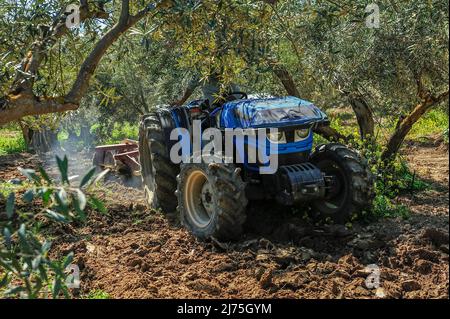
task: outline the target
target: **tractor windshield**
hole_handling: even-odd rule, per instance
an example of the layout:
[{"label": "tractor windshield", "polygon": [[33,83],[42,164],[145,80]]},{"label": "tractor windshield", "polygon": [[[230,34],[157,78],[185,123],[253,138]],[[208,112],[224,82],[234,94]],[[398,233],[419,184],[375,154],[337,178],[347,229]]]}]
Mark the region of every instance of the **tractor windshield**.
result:
[{"label": "tractor windshield", "polygon": [[258,127],[277,126],[296,125],[322,121],[327,119],[326,115],[310,102],[294,97],[285,97],[283,98],[261,99],[244,101],[235,106],[236,115],[239,117],[244,127]]},{"label": "tractor windshield", "polygon": [[295,107],[291,107],[268,109],[261,108],[259,109],[255,109],[251,118],[252,125],[273,124],[271,123],[283,122],[296,121],[300,119],[308,119],[317,118],[319,114],[317,114],[313,108],[302,106],[297,106]]}]

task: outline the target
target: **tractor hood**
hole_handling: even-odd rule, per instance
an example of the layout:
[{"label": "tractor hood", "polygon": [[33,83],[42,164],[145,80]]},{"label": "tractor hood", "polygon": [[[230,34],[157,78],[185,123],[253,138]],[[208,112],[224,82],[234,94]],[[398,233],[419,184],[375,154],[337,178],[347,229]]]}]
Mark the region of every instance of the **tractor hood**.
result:
[{"label": "tractor hood", "polygon": [[221,123],[221,127],[239,127],[246,128],[279,127],[314,124],[328,122],[327,115],[310,102],[295,97],[289,96],[288,97],[261,99],[249,99],[232,101],[224,104],[222,112]]}]

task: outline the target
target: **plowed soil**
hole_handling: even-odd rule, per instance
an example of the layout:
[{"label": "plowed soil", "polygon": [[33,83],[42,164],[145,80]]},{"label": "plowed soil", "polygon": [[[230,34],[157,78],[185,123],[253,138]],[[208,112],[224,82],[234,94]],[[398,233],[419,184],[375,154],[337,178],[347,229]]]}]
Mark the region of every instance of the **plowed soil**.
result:
[{"label": "plowed soil", "polygon": [[[340,226],[315,226],[289,210],[265,203],[253,204],[249,209],[245,235],[238,243],[199,242],[174,221],[168,221],[161,213],[150,211],[144,206],[142,189],[124,186],[123,179],[112,176],[97,193],[109,209],[107,215],[91,212],[87,225],[57,227],[51,230],[54,239],[53,254],[60,256],[73,250],[76,262],[81,270],[81,289],[72,291],[75,297],[86,295],[89,291],[101,290],[116,298],[448,298],[449,280],[448,251],[449,247],[448,150],[433,145],[409,146],[406,156],[419,177],[431,182],[431,188],[423,192],[405,195],[397,199],[411,209],[410,218],[383,219],[370,224],[356,224],[350,229]],[[0,156],[0,181],[20,178],[16,166],[34,167],[43,160],[29,154]],[[369,264],[380,269],[380,283],[378,289],[367,287],[366,280],[370,274]],[[71,161],[78,174],[86,171],[90,161],[87,155],[84,160]],[[54,165],[46,158],[44,164],[50,168]]]}]

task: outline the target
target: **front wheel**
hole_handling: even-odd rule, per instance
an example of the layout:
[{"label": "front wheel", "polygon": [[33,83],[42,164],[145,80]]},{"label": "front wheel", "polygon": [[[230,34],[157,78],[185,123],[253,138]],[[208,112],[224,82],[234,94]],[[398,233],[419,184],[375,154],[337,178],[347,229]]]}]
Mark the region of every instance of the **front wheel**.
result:
[{"label": "front wheel", "polygon": [[311,156],[311,162],[319,168],[331,182],[326,192],[325,198],[315,201],[312,206],[314,210],[318,213],[321,219],[330,219],[337,223],[345,223],[355,214],[364,211],[370,212],[374,196],[373,185],[374,187],[374,180],[366,161],[356,151],[352,150],[341,144],[335,143],[318,146],[316,150]]},{"label": "front wheel", "polygon": [[246,219],[246,212],[247,200],[245,196],[245,185],[240,176],[240,168],[236,168],[233,164],[210,164],[202,163],[200,164],[182,164],[180,173],[177,178],[178,184],[177,191],[179,216],[182,223],[188,230],[201,239],[206,239],[212,237],[221,240],[231,240],[238,239],[242,231],[242,226]]}]

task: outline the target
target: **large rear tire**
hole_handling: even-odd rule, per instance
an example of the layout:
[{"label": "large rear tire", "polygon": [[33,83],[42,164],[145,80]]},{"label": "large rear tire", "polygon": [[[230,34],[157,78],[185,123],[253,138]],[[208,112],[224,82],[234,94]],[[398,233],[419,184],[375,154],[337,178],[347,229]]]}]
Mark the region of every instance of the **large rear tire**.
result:
[{"label": "large rear tire", "polygon": [[342,224],[350,220],[353,215],[364,211],[368,212],[371,211],[374,194],[374,179],[371,173],[366,160],[361,157],[356,151],[352,150],[341,144],[335,143],[319,145],[309,159],[327,176],[335,176],[335,184],[331,191],[327,191],[326,198],[313,202],[312,207],[318,214],[321,220],[325,220],[330,219],[336,223]]},{"label": "large rear tire", "polygon": [[247,200],[245,194],[245,184],[240,176],[240,168],[236,168],[234,164],[182,164],[180,173],[177,178],[178,184],[177,192],[178,202],[178,209],[181,222],[188,230],[200,239],[207,239],[213,237],[219,240],[233,240],[238,239],[242,232],[242,226],[246,219],[246,212]]},{"label": "large rear tire", "polygon": [[167,145],[159,114],[155,111],[143,117],[140,125],[139,140],[139,149],[142,179],[147,205],[151,208],[156,209],[160,209],[166,214],[171,215],[176,213],[177,201],[175,193],[177,187],[176,178],[179,172],[179,165],[172,163],[169,156],[170,152]]}]

